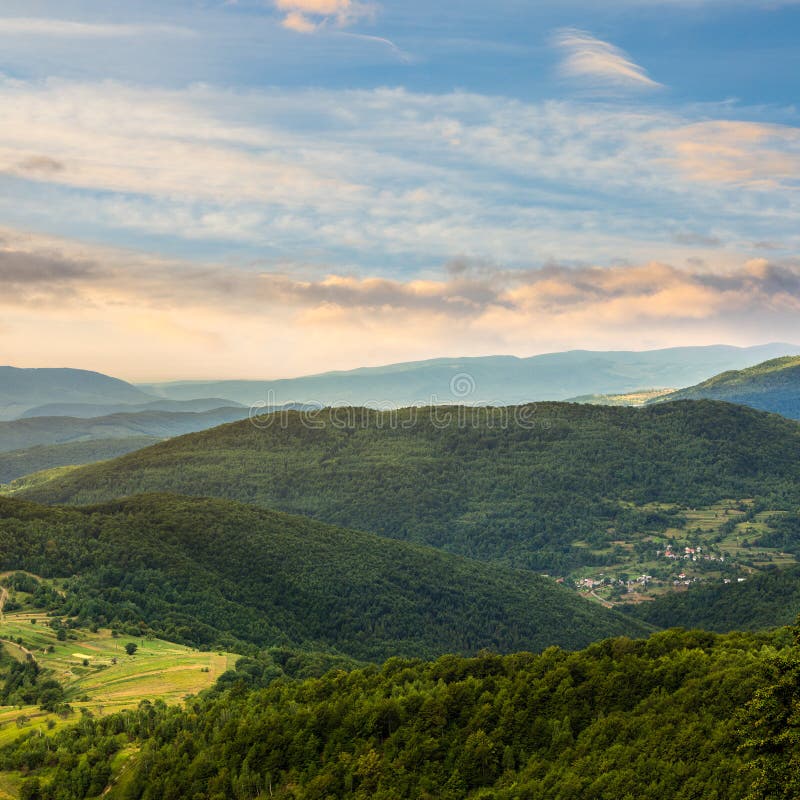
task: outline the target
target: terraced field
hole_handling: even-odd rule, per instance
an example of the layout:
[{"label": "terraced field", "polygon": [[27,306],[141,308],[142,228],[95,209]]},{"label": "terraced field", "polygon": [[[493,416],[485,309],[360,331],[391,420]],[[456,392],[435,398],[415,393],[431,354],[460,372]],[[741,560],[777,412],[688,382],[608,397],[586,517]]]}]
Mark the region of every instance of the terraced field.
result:
[{"label": "terraced field", "polygon": [[643,530],[620,536],[604,549],[594,549],[586,542],[580,544],[605,561],[603,567],[584,567],[567,576],[585,596],[604,603],[641,602],[671,591],[683,591],[693,582],[716,583],[744,580],[766,567],[788,567],[798,562],[794,555],[772,548],[756,546],[755,541],[770,529],[770,521],[785,512],[770,510],[754,512],[752,499],[728,499],[702,509],[688,509],[662,504],[630,507],[638,512],[679,511],[681,524],[658,532]]},{"label": "terraced field", "polygon": [[[0,625],[0,637],[8,653],[21,660],[30,652],[43,669],[52,670],[53,675],[65,688],[67,700],[75,709],[85,708],[94,713],[108,713],[135,706],[144,699],[175,703],[212,685],[222,673],[234,665],[237,655],[199,651],[161,640],[132,637],[114,637],[108,628],[96,631],[77,630],[70,633],[77,638],[59,641],[54,630],[47,626],[48,617],[40,612],[7,613]],[[126,642],[135,642],[138,648],[132,657],[125,653]],[[0,725],[13,713],[0,708]],[[3,740],[4,728],[0,732],[0,745]],[[22,713],[34,713],[24,709]]]}]

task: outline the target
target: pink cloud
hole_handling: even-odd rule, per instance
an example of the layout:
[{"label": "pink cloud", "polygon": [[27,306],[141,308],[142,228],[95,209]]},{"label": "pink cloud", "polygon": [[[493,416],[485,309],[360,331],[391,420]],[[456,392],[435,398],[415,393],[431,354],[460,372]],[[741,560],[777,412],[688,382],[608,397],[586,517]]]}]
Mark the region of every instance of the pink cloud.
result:
[{"label": "pink cloud", "polygon": [[340,28],[347,27],[365,18],[371,18],[374,14],[374,6],[354,0],[274,0],[276,8],[284,14],[282,25],[288,29],[301,33],[307,34],[312,33],[327,25],[333,25]]}]

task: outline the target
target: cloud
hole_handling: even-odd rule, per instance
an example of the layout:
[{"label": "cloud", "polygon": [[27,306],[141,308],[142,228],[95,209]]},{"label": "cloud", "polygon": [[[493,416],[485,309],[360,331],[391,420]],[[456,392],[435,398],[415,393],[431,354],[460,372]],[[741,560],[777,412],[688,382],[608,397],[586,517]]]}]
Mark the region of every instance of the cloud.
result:
[{"label": "cloud", "polygon": [[555,44],[565,53],[560,68],[561,74],[568,78],[578,81],[586,87],[593,89],[623,89],[636,90],[661,88],[661,85],[649,77],[644,69],[629,58],[626,53],[610,43],[603,41],[580,29],[569,28],[558,31],[554,38]]},{"label": "cloud", "polygon": [[24,173],[51,175],[61,172],[65,169],[65,165],[61,162],[50,157],[37,155],[28,157],[23,159],[16,165],[17,169]]},{"label": "cloud", "polygon": [[113,82],[94,84],[57,80],[34,82],[0,78],[0,172],[11,188],[0,197],[0,217],[29,227],[63,232],[90,225],[93,238],[136,246],[142,235],[161,238],[176,253],[199,253],[210,246],[296,262],[342,264],[342,271],[366,269],[383,262],[385,272],[422,273],[458,254],[519,265],[556,259],[573,263],[658,260],[678,264],[701,255],[711,267],[752,252],[751,242],[783,242],[788,253],[800,246],[796,222],[800,207],[800,130],[794,127],[696,117],[719,109],[656,110],[625,105],[554,101],[527,102],[462,92],[430,94],[385,88],[365,91],[303,90],[221,90],[199,85],[179,90],[140,88]]},{"label": "cloud", "polygon": [[708,120],[677,127],[653,134],[672,152],[672,157],[681,171],[694,181],[747,186],[771,190],[782,187],[798,187],[797,176],[800,172],[800,129],[783,125],[731,120]]},{"label": "cloud", "polygon": [[285,14],[282,21],[283,26],[298,33],[308,34],[329,26],[340,28],[348,27],[362,20],[374,17],[375,8],[372,4],[360,2],[356,0],[274,0],[276,8]]},{"label": "cloud", "polygon": [[679,267],[655,260],[635,264],[574,267],[553,263],[512,269],[489,261],[455,258],[427,278],[389,279],[368,271],[358,275],[331,268],[325,273],[304,263],[265,263],[249,266],[168,260],[0,228],[0,306],[4,327],[0,334],[0,346],[23,365],[72,365],[117,372],[122,351],[128,378],[271,377],[445,355],[477,355],[504,352],[522,355],[581,347],[620,349],[726,342],[748,344],[770,340],[795,341],[800,320],[800,261],[759,259],[731,262],[721,269]]},{"label": "cloud", "polygon": [[169,25],[155,25],[92,23],[46,18],[32,18],[0,17],[0,36],[37,36],[63,38],[127,38],[151,35],[188,36],[196,35],[190,29]]},{"label": "cloud", "polygon": [[673,233],[672,238],[675,243],[695,247],[702,247],[711,248],[720,247],[723,243],[719,237],[712,235],[699,233],[691,231],[677,231]]}]

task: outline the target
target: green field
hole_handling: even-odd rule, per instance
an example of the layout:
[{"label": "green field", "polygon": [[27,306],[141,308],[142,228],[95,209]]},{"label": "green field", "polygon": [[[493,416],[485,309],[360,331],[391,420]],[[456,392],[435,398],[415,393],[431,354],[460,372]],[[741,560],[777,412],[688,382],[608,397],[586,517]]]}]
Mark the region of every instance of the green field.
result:
[{"label": "green field", "polygon": [[[38,612],[7,613],[0,625],[0,637],[7,652],[22,660],[29,650],[43,669],[52,671],[52,676],[64,685],[67,701],[77,710],[85,708],[94,713],[102,714],[136,706],[143,699],[174,703],[211,686],[220,675],[234,665],[237,655],[199,651],[157,639],[115,636],[107,628],[92,632],[80,629],[70,633],[77,638],[58,642],[55,631],[47,626],[48,616]],[[22,714],[38,718],[37,709],[0,709],[0,745],[7,737],[7,723]],[[132,640],[139,647],[133,656],[127,656],[124,645]],[[15,642],[20,638],[24,641],[22,647]]]},{"label": "green field", "polygon": [[[143,700],[177,704],[213,685],[222,673],[233,668],[239,656],[220,652],[203,652],[155,638],[118,636],[109,629],[70,629],[65,640],[59,640],[47,614],[30,606],[31,596],[23,592],[10,592],[3,586],[0,590],[0,640],[5,654],[18,661],[34,658],[47,677],[56,679],[63,687],[71,711],[59,714],[45,711],[36,706],[0,706],[0,747],[7,745],[20,736],[35,731],[50,732],[73,723],[84,713],[101,716],[137,706]],[[128,762],[137,749],[130,746],[119,752],[113,765],[114,789],[104,796],[112,798],[122,786]],[[4,771],[0,776],[0,800],[18,799],[24,774]],[[10,596],[22,609],[6,613],[1,609]],[[125,645],[131,642],[138,646],[133,656],[126,654]],[[60,581],[49,581],[50,586],[60,591]]]},{"label": "green field", "polygon": [[[59,715],[43,711],[36,706],[0,707],[0,747],[31,731],[50,731],[71,724],[85,711],[95,715],[104,715],[136,706],[143,700],[162,700],[169,704],[181,703],[184,699],[212,686],[222,673],[233,667],[238,656],[228,653],[202,652],[161,640],[135,637],[114,637],[109,629],[70,631],[76,637],[58,642],[55,631],[47,625],[49,619],[43,612],[25,612],[6,613],[0,625],[0,638],[6,653],[19,660],[25,660],[30,652],[41,667],[64,686],[67,700],[74,712],[69,715]],[[0,800],[18,798],[23,775],[11,772],[0,775]],[[118,754],[113,774],[119,778],[134,750],[128,749]],[[138,651],[132,656],[126,655],[125,646],[127,642],[136,642]]]}]

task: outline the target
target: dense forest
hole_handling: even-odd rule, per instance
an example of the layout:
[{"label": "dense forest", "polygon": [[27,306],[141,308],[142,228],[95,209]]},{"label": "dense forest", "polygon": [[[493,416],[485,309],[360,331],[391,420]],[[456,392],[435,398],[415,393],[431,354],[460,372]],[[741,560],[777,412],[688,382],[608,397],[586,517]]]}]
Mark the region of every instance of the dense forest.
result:
[{"label": "dense forest", "polygon": [[592,562],[592,552],[575,543],[609,544],[617,528],[663,531],[672,524],[668,514],[641,513],[631,506],[657,501],[700,508],[725,498],[759,498],[767,508],[792,510],[800,506],[800,429],[795,422],[725,403],[701,401],[671,403],[640,409],[549,403],[502,409],[438,408],[379,413],[362,409],[329,409],[316,413],[289,413],[233,424],[171,440],[104,464],[88,466],[28,491],[28,498],[47,503],[79,503],[105,501],[121,495],[161,491],[232,498],[386,536],[430,545],[475,558],[502,561],[518,567],[563,573],[572,567]]},{"label": "dense forest", "polygon": [[686,592],[664,594],[649,602],[623,608],[626,612],[658,627],[680,626],[701,628],[719,632],[738,630],[757,630],[788,624],[800,614],[800,568],[793,567],[784,570],[772,569],[750,576],[743,583],[694,585]]},{"label": "dense forest", "polygon": [[245,658],[211,695],[190,700],[184,709],[143,702],[138,709],[101,718],[86,717],[77,725],[48,736],[29,735],[0,750],[0,768],[26,771],[25,800],[80,800],[104,791],[115,755],[132,744],[137,752],[113,796],[127,800],[251,800],[269,797],[281,800],[464,800],[532,800],[700,798],[714,800],[795,800],[799,786],[797,746],[800,656],[788,628],[769,634],[716,634],[671,630],[645,640],[611,639],[573,653],[551,647],[539,656],[524,653],[502,657],[483,652],[471,660],[446,655],[431,663],[393,658],[380,667],[331,672],[321,678],[302,681],[279,679],[260,689],[249,680],[255,661]]},{"label": "dense forest", "polygon": [[51,445],[42,445],[6,452],[0,452],[0,484],[7,484],[19,478],[52,468],[70,465],[82,465],[114,458],[156,443],[160,439],[150,436],[132,436],[127,438],[95,439]]},{"label": "dense forest", "polygon": [[469,654],[486,647],[505,652],[521,649],[540,650],[554,643],[574,648],[606,636],[650,631],[643,623],[589,603],[553,581],[524,571],[474,561],[433,550],[227,501],[157,495],[119,501],[96,507],[53,509],[0,497],[0,570],[23,569],[45,576],[68,577],[65,596],[54,600],[53,611],[80,621],[113,624],[130,633],[150,631],[177,643],[248,650],[247,646],[289,645],[311,650],[331,650],[362,660],[379,660],[394,655],[434,657],[445,652]]}]

